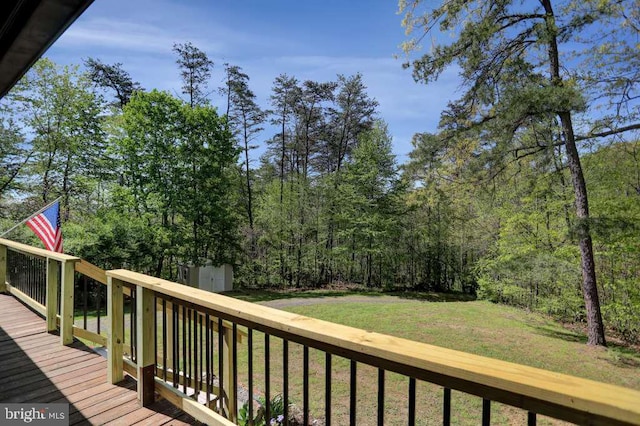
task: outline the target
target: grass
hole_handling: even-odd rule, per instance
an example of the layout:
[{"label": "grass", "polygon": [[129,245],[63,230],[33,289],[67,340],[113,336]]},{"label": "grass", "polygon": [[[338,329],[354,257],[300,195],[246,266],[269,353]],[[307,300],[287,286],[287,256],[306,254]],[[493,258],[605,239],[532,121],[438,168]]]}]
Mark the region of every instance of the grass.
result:
[{"label": "grass", "polygon": [[[388,297],[384,300],[363,301],[361,292],[355,297],[344,292],[338,295],[330,293],[320,297],[338,298],[313,304],[285,307],[287,311],[351,326],[471,353],[636,389],[640,389],[640,354],[624,347],[612,345],[607,349],[586,347],[586,337],[578,332],[568,330],[544,316],[482,301],[457,302],[447,298],[450,303],[432,302],[433,298],[423,297],[418,300],[394,300]],[[377,369],[358,364],[358,425],[376,424]],[[408,379],[387,372],[385,391],[385,424],[406,424]],[[334,357],[332,378],[333,408],[332,419],[334,424],[348,424],[349,364],[347,360]],[[435,424],[441,422],[442,392],[439,387],[425,383],[418,383],[418,424]],[[313,415],[321,419],[324,412],[324,354],[312,349],[310,354],[311,408]],[[480,398],[453,392],[453,424],[479,424],[481,412]],[[289,365],[290,399],[299,406],[302,400],[302,347],[289,343]],[[283,370],[282,365],[282,346],[279,340],[272,338],[271,357],[272,394],[281,391]],[[495,424],[526,424],[526,412],[495,404],[491,413]],[[264,349],[263,338],[256,336],[254,340],[255,388],[264,390]],[[246,373],[243,377],[246,355],[242,348],[239,358],[240,379],[246,383]],[[261,291],[254,298],[249,294],[240,295],[244,300],[275,300]],[[543,418],[539,424],[557,423]],[[310,295],[305,294],[301,299],[309,299]]]}]

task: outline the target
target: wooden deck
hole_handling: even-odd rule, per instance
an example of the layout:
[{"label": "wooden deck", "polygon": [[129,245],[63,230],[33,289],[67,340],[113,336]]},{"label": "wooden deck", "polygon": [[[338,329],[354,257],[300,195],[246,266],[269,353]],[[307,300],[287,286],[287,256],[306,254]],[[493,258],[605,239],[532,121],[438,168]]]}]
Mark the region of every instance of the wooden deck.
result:
[{"label": "wooden deck", "polygon": [[182,412],[165,400],[157,401],[148,408],[141,408],[137,400],[136,382],[129,377],[117,385],[107,384],[107,364],[105,359],[77,340],[71,346],[61,346],[59,336],[45,333],[45,321],[10,295],[0,294],[0,403],[44,402],[49,403],[69,403],[70,425],[102,424],[125,425],[176,425],[197,423],[193,418]]}]

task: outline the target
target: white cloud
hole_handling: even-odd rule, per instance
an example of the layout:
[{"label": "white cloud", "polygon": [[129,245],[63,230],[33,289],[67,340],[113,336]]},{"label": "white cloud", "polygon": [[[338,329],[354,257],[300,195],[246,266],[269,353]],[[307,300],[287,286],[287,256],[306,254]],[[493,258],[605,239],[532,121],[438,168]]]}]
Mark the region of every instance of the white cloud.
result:
[{"label": "white cloud", "polygon": [[[176,42],[181,42],[186,38],[178,34],[173,34],[158,26],[110,19],[94,19],[80,22],[70,28],[56,43],[56,47],[75,49],[79,47],[84,49],[95,48],[106,48],[126,52],[135,51],[153,53],[170,53],[172,45]],[[202,49],[213,53],[222,51],[222,44],[201,40],[190,40]]]}]

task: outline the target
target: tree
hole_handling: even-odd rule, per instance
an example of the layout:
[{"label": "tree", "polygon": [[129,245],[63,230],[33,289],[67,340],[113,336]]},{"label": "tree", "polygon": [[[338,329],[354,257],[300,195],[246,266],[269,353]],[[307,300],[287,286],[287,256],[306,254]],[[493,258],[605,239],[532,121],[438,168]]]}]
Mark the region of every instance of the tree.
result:
[{"label": "tree", "polygon": [[31,153],[24,149],[25,140],[13,117],[14,112],[10,105],[3,105],[0,120],[0,199],[2,199],[7,195],[19,188],[20,174],[24,167],[31,157]]},{"label": "tree", "polygon": [[90,57],[84,61],[89,77],[94,84],[102,88],[114,90],[118,106],[121,110],[128,103],[133,93],[139,90],[143,90],[138,82],[133,81],[129,73],[122,68],[122,63],[116,63],[112,65],[106,64],[99,60]]},{"label": "tree", "polygon": [[166,93],[154,90],[150,92],[136,92],[124,110],[123,119],[124,135],[116,141],[117,153],[123,160],[124,187],[120,198],[124,201],[129,200],[133,214],[149,221],[149,226],[157,229],[157,246],[155,274],[162,275],[167,262],[170,268],[178,260],[201,264],[210,259],[216,264],[232,262],[236,247],[236,217],[233,212],[229,199],[232,192],[231,175],[237,159],[237,152],[221,118],[217,114],[214,108],[207,106],[192,106]]},{"label": "tree", "polygon": [[[328,109],[335,100],[334,92],[339,84],[332,82],[326,82],[320,83],[308,80],[302,84],[300,96],[295,106],[296,122],[297,122],[295,148],[297,152],[296,171],[305,181],[309,175],[313,157],[317,155],[320,150],[321,143],[328,137],[330,133],[327,121]],[[318,168],[322,170],[322,165]]]},{"label": "tree", "polygon": [[237,183],[232,181],[239,150],[235,147],[232,139],[226,129],[225,120],[219,117],[214,108],[207,106],[192,107],[183,104],[181,110],[182,116],[178,124],[179,141],[177,162],[182,166],[181,178],[176,179],[179,185],[177,213],[181,215],[192,232],[180,230],[185,235],[183,243],[185,247],[183,258],[195,264],[203,264],[209,259],[216,265],[233,262],[237,247],[237,216],[234,212],[231,196]]},{"label": "tree", "polygon": [[[492,176],[501,171],[505,158],[518,158],[562,144],[565,148],[575,196],[578,243],[581,252],[582,288],[588,323],[588,345],[606,345],[597,287],[586,185],[576,141],[587,137],[607,135],[624,131],[627,127],[580,137],[575,135],[574,124],[575,115],[588,110],[589,103],[575,78],[579,68],[563,54],[560,46],[588,33],[594,22],[603,22],[602,16],[614,16],[608,9],[609,2],[588,2],[578,8],[573,1],[561,5],[562,13],[558,16],[550,0],[541,0],[536,4],[494,0],[486,2],[454,0],[428,11],[420,11],[421,0],[400,0],[400,10],[405,12],[403,23],[409,32],[419,32],[418,39],[410,40],[403,45],[406,52],[417,50],[419,40],[440,31],[457,33],[452,43],[436,43],[431,52],[404,66],[412,66],[415,80],[427,83],[436,80],[447,66],[457,63],[466,91],[460,99],[450,104],[442,117],[442,149],[471,136],[479,141],[471,152],[490,166]],[[530,145],[520,137],[524,128],[536,133],[542,128],[548,128],[551,123],[556,130],[552,138],[534,139],[537,143]]]},{"label": "tree", "polygon": [[327,276],[327,281],[332,281],[332,251],[335,244],[335,223],[334,212],[338,210],[335,197],[335,192],[341,182],[341,171],[345,163],[350,157],[352,150],[357,146],[360,135],[373,127],[375,113],[378,102],[368,96],[361,74],[347,77],[338,74],[338,85],[334,103],[328,113],[328,133],[323,144],[318,148],[321,152],[320,159],[324,159],[318,164],[324,164],[327,168],[321,172],[331,176],[332,187],[327,187],[325,193],[325,201],[328,205],[326,249],[329,258],[323,261],[321,266],[322,274]]},{"label": "tree", "polygon": [[61,67],[46,58],[38,61],[12,92],[11,99],[19,109],[28,132],[32,137],[30,143],[33,153],[27,172],[34,181],[40,182],[32,188],[45,204],[53,199],[55,195],[63,195],[63,221],[69,218],[69,201],[72,196],[81,192],[87,177],[95,177],[104,148],[101,114],[103,103],[102,98],[91,90],[91,82],[86,76],[79,73],[76,67]]},{"label": "tree", "polygon": [[335,97],[335,106],[330,109],[330,128],[332,133],[329,137],[326,148],[330,161],[329,172],[339,172],[345,160],[350,155],[351,151],[357,144],[359,135],[363,132],[372,129],[378,104],[376,100],[370,98],[366,92],[366,87],[362,80],[362,75],[358,73],[351,76],[338,75],[338,92]]},{"label": "tree", "polygon": [[[363,279],[367,286],[372,286],[376,277],[379,285],[384,283],[388,275],[391,236],[399,233],[398,219],[401,215],[399,197],[402,191],[395,158],[391,151],[391,138],[384,123],[378,122],[373,129],[362,133],[359,138],[359,143],[352,153],[353,160],[345,166],[343,178],[338,188],[339,203],[342,207],[338,216],[339,231],[338,236],[341,242],[340,252],[349,253],[351,264],[349,269],[353,268],[357,258],[362,258],[364,262]],[[375,272],[374,267],[376,262],[379,267]],[[388,284],[392,280],[386,280]]]},{"label": "tree", "polygon": [[183,83],[182,88],[182,93],[188,97],[188,103],[192,108],[197,105],[201,105],[206,103],[208,94],[206,91],[207,85],[207,81],[210,77],[212,68],[214,63],[210,60],[206,54],[191,43],[191,42],[180,44],[174,44],[173,51],[178,57],[176,61],[179,67],[181,76]]},{"label": "tree", "polygon": [[[626,131],[640,129],[640,106],[638,102],[640,95],[640,56],[638,52],[637,40],[640,35],[640,2],[636,0],[599,2],[591,1],[574,5],[587,21],[597,20],[606,31],[598,31],[598,39],[582,52],[577,52],[584,63],[576,74],[576,79],[581,83],[589,97],[595,101],[594,106],[598,113],[597,118],[591,121],[585,135],[576,137],[579,139],[588,139],[611,135],[618,135]],[[583,41],[590,42],[586,37]]]},{"label": "tree", "polygon": [[271,102],[273,109],[269,112],[272,116],[271,124],[279,126],[279,133],[269,142],[274,146],[273,150],[279,158],[276,160],[279,165],[280,191],[282,200],[284,192],[284,185],[287,162],[292,167],[291,159],[287,156],[291,143],[291,139],[293,132],[290,127],[291,123],[294,119],[294,109],[300,97],[300,89],[298,85],[298,80],[285,74],[280,74],[275,80],[272,89]]},{"label": "tree", "polygon": [[167,259],[174,260],[181,245],[182,234],[178,231],[176,222],[184,169],[179,159],[180,125],[183,120],[180,101],[167,93],[154,90],[148,93],[138,91],[124,108],[122,123],[124,132],[115,142],[116,154],[122,159],[124,188],[120,197],[123,202],[129,201],[130,205],[122,207],[130,210],[139,217],[147,220],[149,228],[153,228],[156,240],[154,257],[156,261],[154,275],[161,276]]},{"label": "tree", "polygon": [[[279,181],[280,185],[279,194],[279,208],[280,216],[284,218],[285,210],[285,181],[293,165],[290,154],[293,132],[291,122],[295,119],[294,110],[295,106],[298,101],[300,92],[297,79],[284,74],[280,74],[274,81],[272,89],[273,93],[270,98],[273,109],[269,112],[272,117],[271,124],[278,126],[279,132],[271,140],[266,142],[271,146],[271,154],[275,156],[275,161],[279,169]],[[284,238],[280,238],[279,256],[280,274],[283,280],[287,274],[291,280],[291,275],[287,270],[287,264],[285,261],[285,247]],[[282,227],[277,234],[281,234],[286,230]]]},{"label": "tree", "polygon": [[[321,142],[329,135],[327,123],[328,109],[334,99],[334,91],[337,86],[335,82],[326,82],[320,83],[308,80],[295,90],[295,102],[293,103],[292,138],[289,145],[289,161],[291,170],[289,178],[290,192],[296,191],[295,204],[289,215],[289,220],[296,225],[291,234],[291,244],[295,259],[294,273],[297,287],[301,286],[301,282],[305,277],[309,281],[318,282],[310,277],[315,276],[315,268],[310,267],[310,258],[317,258],[318,248],[317,240],[318,236],[317,228],[313,222],[317,223],[319,208],[313,208],[317,204],[312,198],[317,192],[314,183],[315,171],[312,167],[312,160],[318,156],[318,149]],[[314,235],[317,244],[309,244],[309,240]]]},{"label": "tree", "polygon": [[258,147],[251,143],[263,129],[262,125],[266,118],[266,113],[256,104],[256,97],[249,87],[249,78],[240,67],[225,64],[226,79],[224,88],[221,88],[221,92],[227,95],[227,112],[228,122],[231,126],[231,132],[244,153],[244,183],[247,215],[251,234],[251,247],[252,255],[255,248],[253,198],[250,151]]},{"label": "tree", "polygon": [[595,153],[584,155],[585,174],[588,180],[594,184],[590,186],[591,207],[596,216],[593,223],[599,281],[602,289],[603,315],[608,325],[612,327],[629,342],[640,341],[640,288],[638,284],[640,277],[640,259],[637,255],[640,240],[640,141],[619,143],[600,148]]}]

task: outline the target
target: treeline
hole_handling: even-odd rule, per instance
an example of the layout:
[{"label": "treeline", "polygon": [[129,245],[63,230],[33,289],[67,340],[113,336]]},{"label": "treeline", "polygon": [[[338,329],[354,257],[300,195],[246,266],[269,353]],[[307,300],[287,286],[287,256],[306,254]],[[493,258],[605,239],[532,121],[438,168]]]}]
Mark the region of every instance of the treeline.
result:
[{"label": "treeline", "polygon": [[[434,258],[439,253],[452,271],[459,270],[476,284],[478,296],[495,302],[504,303],[544,312],[566,322],[585,322],[586,315],[581,286],[581,263],[577,240],[579,236],[579,222],[574,213],[574,196],[565,157],[560,147],[506,162],[500,174],[487,181],[488,169],[476,169],[476,158],[472,152],[455,151],[434,161],[433,135],[417,135],[411,161],[406,168],[420,184],[408,197],[415,202],[416,208],[405,222],[425,227],[429,224],[439,227],[439,232],[423,234],[435,249],[428,254]],[[627,142],[600,147],[582,157],[585,178],[589,185],[591,216],[589,225],[592,232],[602,314],[606,325],[616,330],[628,341],[636,341],[640,336],[640,193],[640,142]]]},{"label": "treeline", "polygon": [[[96,59],[86,60],[82,67],[63,67],[42,59],[0,104],[0,199],[3,230],[60,195],[66,250],[107,268],[123,267],[174,279],[178,263],[233,263],[237,285],[256,287],[317,287],[336,282],[382,288],[475,293],[492,300],[541,310],[567,320],[582,321],[586,314],[581,292],[580,251],[576,248],[579,228],[567,159],[559,144],[553,148],[533,150],[490,167],[477,153],[486,135],[457,139],[455,144],[440,135],[416,134],[409,163],[399,166],[392,152],[392,139],[360,75],[342,76],[327,82],[304,81],[282,74],[274,80],[270,98],[261,104],[251,89],[249,76],[235,65],[214,66],[204,52],[189,44],[173,46],[183,81],[179,96],[140,87],[119,64],[107,65]],[[591,218],[599,290],[605,321],[631,341],[640,335],[640,267],[638,221],[640,217],[640,144],[627,142],[596,149],[582,159],[585,176],[590,188]],[[25,227],[8,237],[37,243]],[[217,70],[224,76],[217,92],[209,87]],[[263,147],[259,161],[252,162],[257,146]],[[213,95],[223,109],[211,107]]]}]

